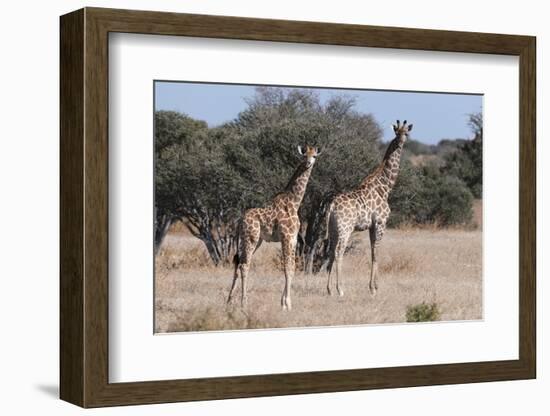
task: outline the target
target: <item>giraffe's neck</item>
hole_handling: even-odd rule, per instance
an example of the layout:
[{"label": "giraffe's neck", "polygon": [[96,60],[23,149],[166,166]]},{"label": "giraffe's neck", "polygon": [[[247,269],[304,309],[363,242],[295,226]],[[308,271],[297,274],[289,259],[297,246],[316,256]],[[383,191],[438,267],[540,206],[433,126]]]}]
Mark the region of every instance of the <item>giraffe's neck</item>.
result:
[{"label": "giraffe's neck", "polygon": [[297,169],[290,180],[285,189],[285,191],[290,193],[294,198],[295,202],[301,203],[302,200],[305,193],[306,187],[312,170],[312,166],[307,167],[305,163],[302,163]]},{"label": "giraffe's neck", "polygon": [[377,187],[377,189],[383,198],[387,199],[396,182],[399,171],[403,146],[403,142],[400,138],[396,138],[391,141],[387,149],[383,160],[374,172],[366,178],[362,185],[363,188],[367,186],[369,187],[373,185]]}]

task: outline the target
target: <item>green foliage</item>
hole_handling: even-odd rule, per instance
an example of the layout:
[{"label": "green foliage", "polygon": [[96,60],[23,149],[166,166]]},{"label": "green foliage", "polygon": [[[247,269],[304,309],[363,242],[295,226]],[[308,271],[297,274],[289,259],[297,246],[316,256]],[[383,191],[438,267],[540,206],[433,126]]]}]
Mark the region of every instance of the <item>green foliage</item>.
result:
[{"label": "green foliage", "polygon": [[372,117],[353,111],[354,101],[352,97],[338,96],[321,105],[319,97],[311,91],[258,88],[255,97],[248,102],[248,108],[233,121],[217,128],[207,129],[205,123],[192,120],[186,116],[171,112],[156,112],[156,168],[155,189],[157,217],[168,214],[177,219],[185,219],[194,235],[204,241],[215,264],[228,260],[234,245],[234,232],[237,219],[246,208],[263,205],[284,188],[301,160],[296,146],[306,144],[319,146],[323,153],[318,159],[301,208],[302,217],[306,217],[314,201],[319,200],[327,189],[341,190],[356,186],[373,167],[378,157],[376,149],[382,131]]},{"label": "green foliage", "polygon": [[413,222],[426,222],[421,220],[417,215],[419,209],[419,205],[423,205],[422,194],[424,190],[424,186],[422,174],[422,170],[414,166],[407,160],[402,160],[400,170],[397,180],[389,198],[389,203],[391,210],[391,214],[388,221],[388,226],[393,227],[401,224]]},{"label": "green foliage", "polygon": [[437,146],[426,144],[419,141],[413,139],[409,139],[404,149],[404,154],[405,158],[411,155],[420,155],[435,154],[437,150]]},{"label": "green foliage", "polygon": [[407,306],[406,315],[406,322],[423,322],[436,321],[440,319],[440,312],[436,302],[429,303],[423,302],[419,304]]},{"label": "green foliage", "polygon": [[194,144],[193,137],[196,132],[202,130],[206,130],[208,126],[205,122],[193,119],[183,114],[172,111],[157,111],[155,114],[155,125],[154,129],[155,135],[155,152],[158,153],[170,146],[178,144],[184,146]]},{"label": "green foliage", "polygon": [[483,156],[482,148],[483,136],[483,122],[481,113],[477,113],[469,115],[469,123],[474,134],[474,138],[463,142],[456,151],[449,153],[446,157],[446,162],[444,172],[445,174],[455,176],[460,179],[465,183],[476,198],[482,198],[482,186],[483,172],[482,168]]},{"label": "green foliage", "polygon": [[404,158],[406,159],[413,155],[435,155],[442,158],[448,154],[454,152],[463,144],[468,141],[466,140],[458,138],[456,139],[442,139],[436,145],[423,143],[414,139],[409,139],[404,149]]},{"label": "green foliage", "polygon": [[167,218],[171,220],[185,220],[192,234],[201,239],[205,244],[215,264],[226,261],[231,251],[231,247],[234,242],[234,227],[240,201],[238,177],[229,165],[223,162],[223,149],[215,130],[207,130],[205,122],[199,122],[173,112],[156,112],[156,126],[162,126],[155,130],[159,144],[156,143],[155,162],[155,187],[156,235],[160,234],[156,241],[157,247],[163,240],[162,219]]},{"label": "green foliage", "polygon": [[482,194],[482,140],[473,140],[467,142],[457,151],[449,155],[446,162],[445,173],[455,176],[460,179],[468,186],[472,193],[477,198],[481,198]]},{"label": "green foliage", "polygon": [[225,161],[235,169],[245,183],[247,208],[265,203],[284,188],[300,161],[296,146],[306,144],[318,146],[322,153],[314,168],[301,209],[304,217],[314,203],[319,201],[327,190],[341,191],[357,185],[375,165],[379,156],[377,149],[382,130],[371,116],[357,113],[353,109],[354,99],[346,96],[335,96],[322,106],[317,95],[309,91],[259,88],[256,97],[249,102],[249,108],[241,113],[236,120],[223,127]]},{"label": "green foliage", "polygon": [[178,197],[173,188],[177,187],[176,176],[177,168],[170,161],[170,153],[165,150],[178,146],[190,146],[194,144],[194,138],[198,132],[206,132],[207,126],[205,122],[195,120],[180,113],[169,111],[157,111],[155,115],[155,173],[155,252],[157,251],[165,235],[173,221],[179,218],[179,214],[173,208],[179,204]]},{"label": "green foliage", "polygon": [[[316,217],[315,212],[329,192],[335,193],[354,188],[379,164],[388,144],[381,142],[382,130],[371,115],[356,112],[354,97],[342,95],[335,96],[324,102],[312,90],[266,88],[258,88],[254,97],[247,102],[248,106],[234,120],[216,128],[208,128],[206,123],[172,111],[155,112],[155,202],[156,224],[155,241],[158,246],[172,221],[183,220],[194,235],[204,242],[215,265],[229,260],[235,248],[237,221],[245,209],[263,205],[284,188],[301,160],[296,146],[306,144],[318,146],[322,153],[317,159],[300,211],[301,219],[314,224]],[[403,223],[436,223],[442,225],[466,224],[472,216],[472,194],[481,196],[481,116],[473,115],[470,120],[472,126],[478,129],[475,140],[443,140],[436,145],[426,145],[410,139],[405,145],[405,152],[396,184],[390,196],[391,215],[389,225],[394,226]],[[411,155],[428,155],[431,164],[412,164],[408,159]]]},{"label": "green foliage", "polygon": [[[395,226],[407,222],[421,224],[426,223],[434,223],[442,226],[455,225],[466,225],[471,221],[473,198],[482,198],[482,119],[481,112],[469,115],[469,123],[474,134],[474,140],[459,139],[455,140],[444,139],[434,146],[428,146],[411,140],[404,144],[409,153],[405,155],[401,170],[395,187],[390,196],[390,205],[392,212],[389,222],[389,226]],[[407,161],[411,154],[415,155],[422,154],[436,155],[437,158],[426,164],[414,167]]]},{"label": "green foliage", "polygon": [[437,192],[429,194],[436,196],[432,210],[432,215],[440,225],[464,225],[469,223],[472,218],[472,208],[473,198],[471,193],[464,183],[458,179],[448,176],[441,176],[435,183]]},{"label": "green foliage", "polygon": [[466,142],[466,140],[459,138],[454,139],[443,139],[439,141],[435,147],[434,152],[439,156],[443,158],[447,155],[456,151],[460,148],[460,146]]},{"label": "green foliage", "polygon": [[469,223],[472,217],[472,208],[473,198],[471,193],[465,184],[459,179],[453,176],[442,175],[438,169],[429,166],[422,169],[421,184],[421,188],[415,208],[415,212],[413,217],[417,223],[433,223],[444,226],[453,225],[464,225]]},{"label": "green foliage", "polygon": [[436,224],[441,226],[458,225],[465,225],[471,222],[473,198],[471,193],[467,186],[458,178],[444,174],[436,164],[431,164],[421,167],[414,167],[405,161],[402,166],[401,171],[389,201],[392,212],[388,225],[395,226],[405,223],[420,224]]}]

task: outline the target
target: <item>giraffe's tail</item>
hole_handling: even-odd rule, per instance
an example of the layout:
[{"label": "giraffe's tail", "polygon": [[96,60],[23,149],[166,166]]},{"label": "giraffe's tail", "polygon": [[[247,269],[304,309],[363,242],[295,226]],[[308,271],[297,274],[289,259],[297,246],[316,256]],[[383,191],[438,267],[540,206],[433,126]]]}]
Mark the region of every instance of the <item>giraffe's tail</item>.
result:
[{"label": "giraffe's tail", "polygon": [[330,236],[329,230],[330,224],[330,220],[332,215],[333,209],[333,200],[331,200],[325,212],[323,224],[324,228],[323,233],[325,241],[326,240],[328,240]]},{"label": "giraffe's tail", "polygon": [[316,263],[318,263],[317,267],[317,271],[321,271],[325,267],[328,265],[329,260],[329,256],[331,244],[331,234],[330,230],[333,208],[333,204],[334,194],[329,201],[324,211],[323,215],[323,219],[321,225],[323,228],[319,234],[320,240],[320,244],[317,250],[316,257],[317,258]]},{"label": "giraffe's tail", "polygon": [[238,253],[236,253],[233,258],[234,271],[234,275],[237,275],[237,272],[240,261],[240,258]]},{"label": "giraffe's tail", "polygon": [[242,225],[242,217],[238,222],[236,232],[236,237],[235,254],[233,258],[232,262],[234,266],[234,270],[235,276],[241,259],[239,253],[240,253],[240,249]]}]

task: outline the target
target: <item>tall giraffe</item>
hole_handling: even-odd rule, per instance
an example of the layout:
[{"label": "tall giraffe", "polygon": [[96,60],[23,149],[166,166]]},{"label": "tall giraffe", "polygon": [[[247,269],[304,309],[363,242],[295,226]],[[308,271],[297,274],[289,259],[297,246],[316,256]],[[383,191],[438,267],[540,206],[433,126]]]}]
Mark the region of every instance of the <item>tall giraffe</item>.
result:
[{"label": "tall giraffe", "polygon": [[234,258],[235,269],[231,288],[228,296],[227,303],[231,301],[240,270],[242,291],[241,298],[241,305],[246,305],[247,278],[252,256],[264,240],[268,242],[281,242],[285,279],[285,284],[281,300],[282,309],[291,309],[291,286],[295,268],[295,251],[298,232],[300,228],[300,221],[298,215],[298,210],[302,201],[311,172],[317,156],[321,154],[316,147],[306,146],[304,150],[300,145],[297,150],[303,159],[290,180],[284,191],[276,195],[267,206],[260,208],[253,208],[246,211],[240,225],[238,251]]},{"label": "tall giraffe", "polygon": [[326,227],[328,231],[329,243],[328,276],[327,289],[329,296],[331,293],[331,274],[333,265],[336,261],[336,288],[339,295],[343,295],[341,284],[341,267],[343,255],[352,232],[369,230],[371,249],[371,269],[369,287],[370,294],[374,297],[378,288],[377,281],[377,250],[386,228],[386,223],[390,213],[388,198],[397,178],[403,146],[413,126],[412,124],[408,125],[406,119],[402,125],[398,119],[397,124],[392,125],[396,137],[390,142],[383,159],[376,169],[362,181],[358,188],[349,192],[341,193],[334,198],[328,211]]}]

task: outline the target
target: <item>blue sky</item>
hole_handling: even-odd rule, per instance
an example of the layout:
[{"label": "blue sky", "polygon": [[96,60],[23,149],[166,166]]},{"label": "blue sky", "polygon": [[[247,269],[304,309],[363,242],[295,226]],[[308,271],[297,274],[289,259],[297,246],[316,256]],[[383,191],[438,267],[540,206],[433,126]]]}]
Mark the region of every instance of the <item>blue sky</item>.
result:
[{"label": "blue sky", "polygon": [[[384,130],[384,140],[392,139],[391,123],[397,119],[406,120],[414,124],[412,138],[427,143],[433,144],[444,138],[470,138],[472,134],[467,123],[468,113],[482,111],[482,95],[436,93],[330,89],[313,88],[319,93],[322,103],[337,94],[346,94],[354,96],[357,102],[355,109],[360,112],[372,113]],[[234,119],[247,105],[245,99],[254,95],[254,86],[231,84],[212,84],[156,81],[155,85],[155,110],[172,110],[182,112],[194,118],[204,120],[212,127]]]}]

